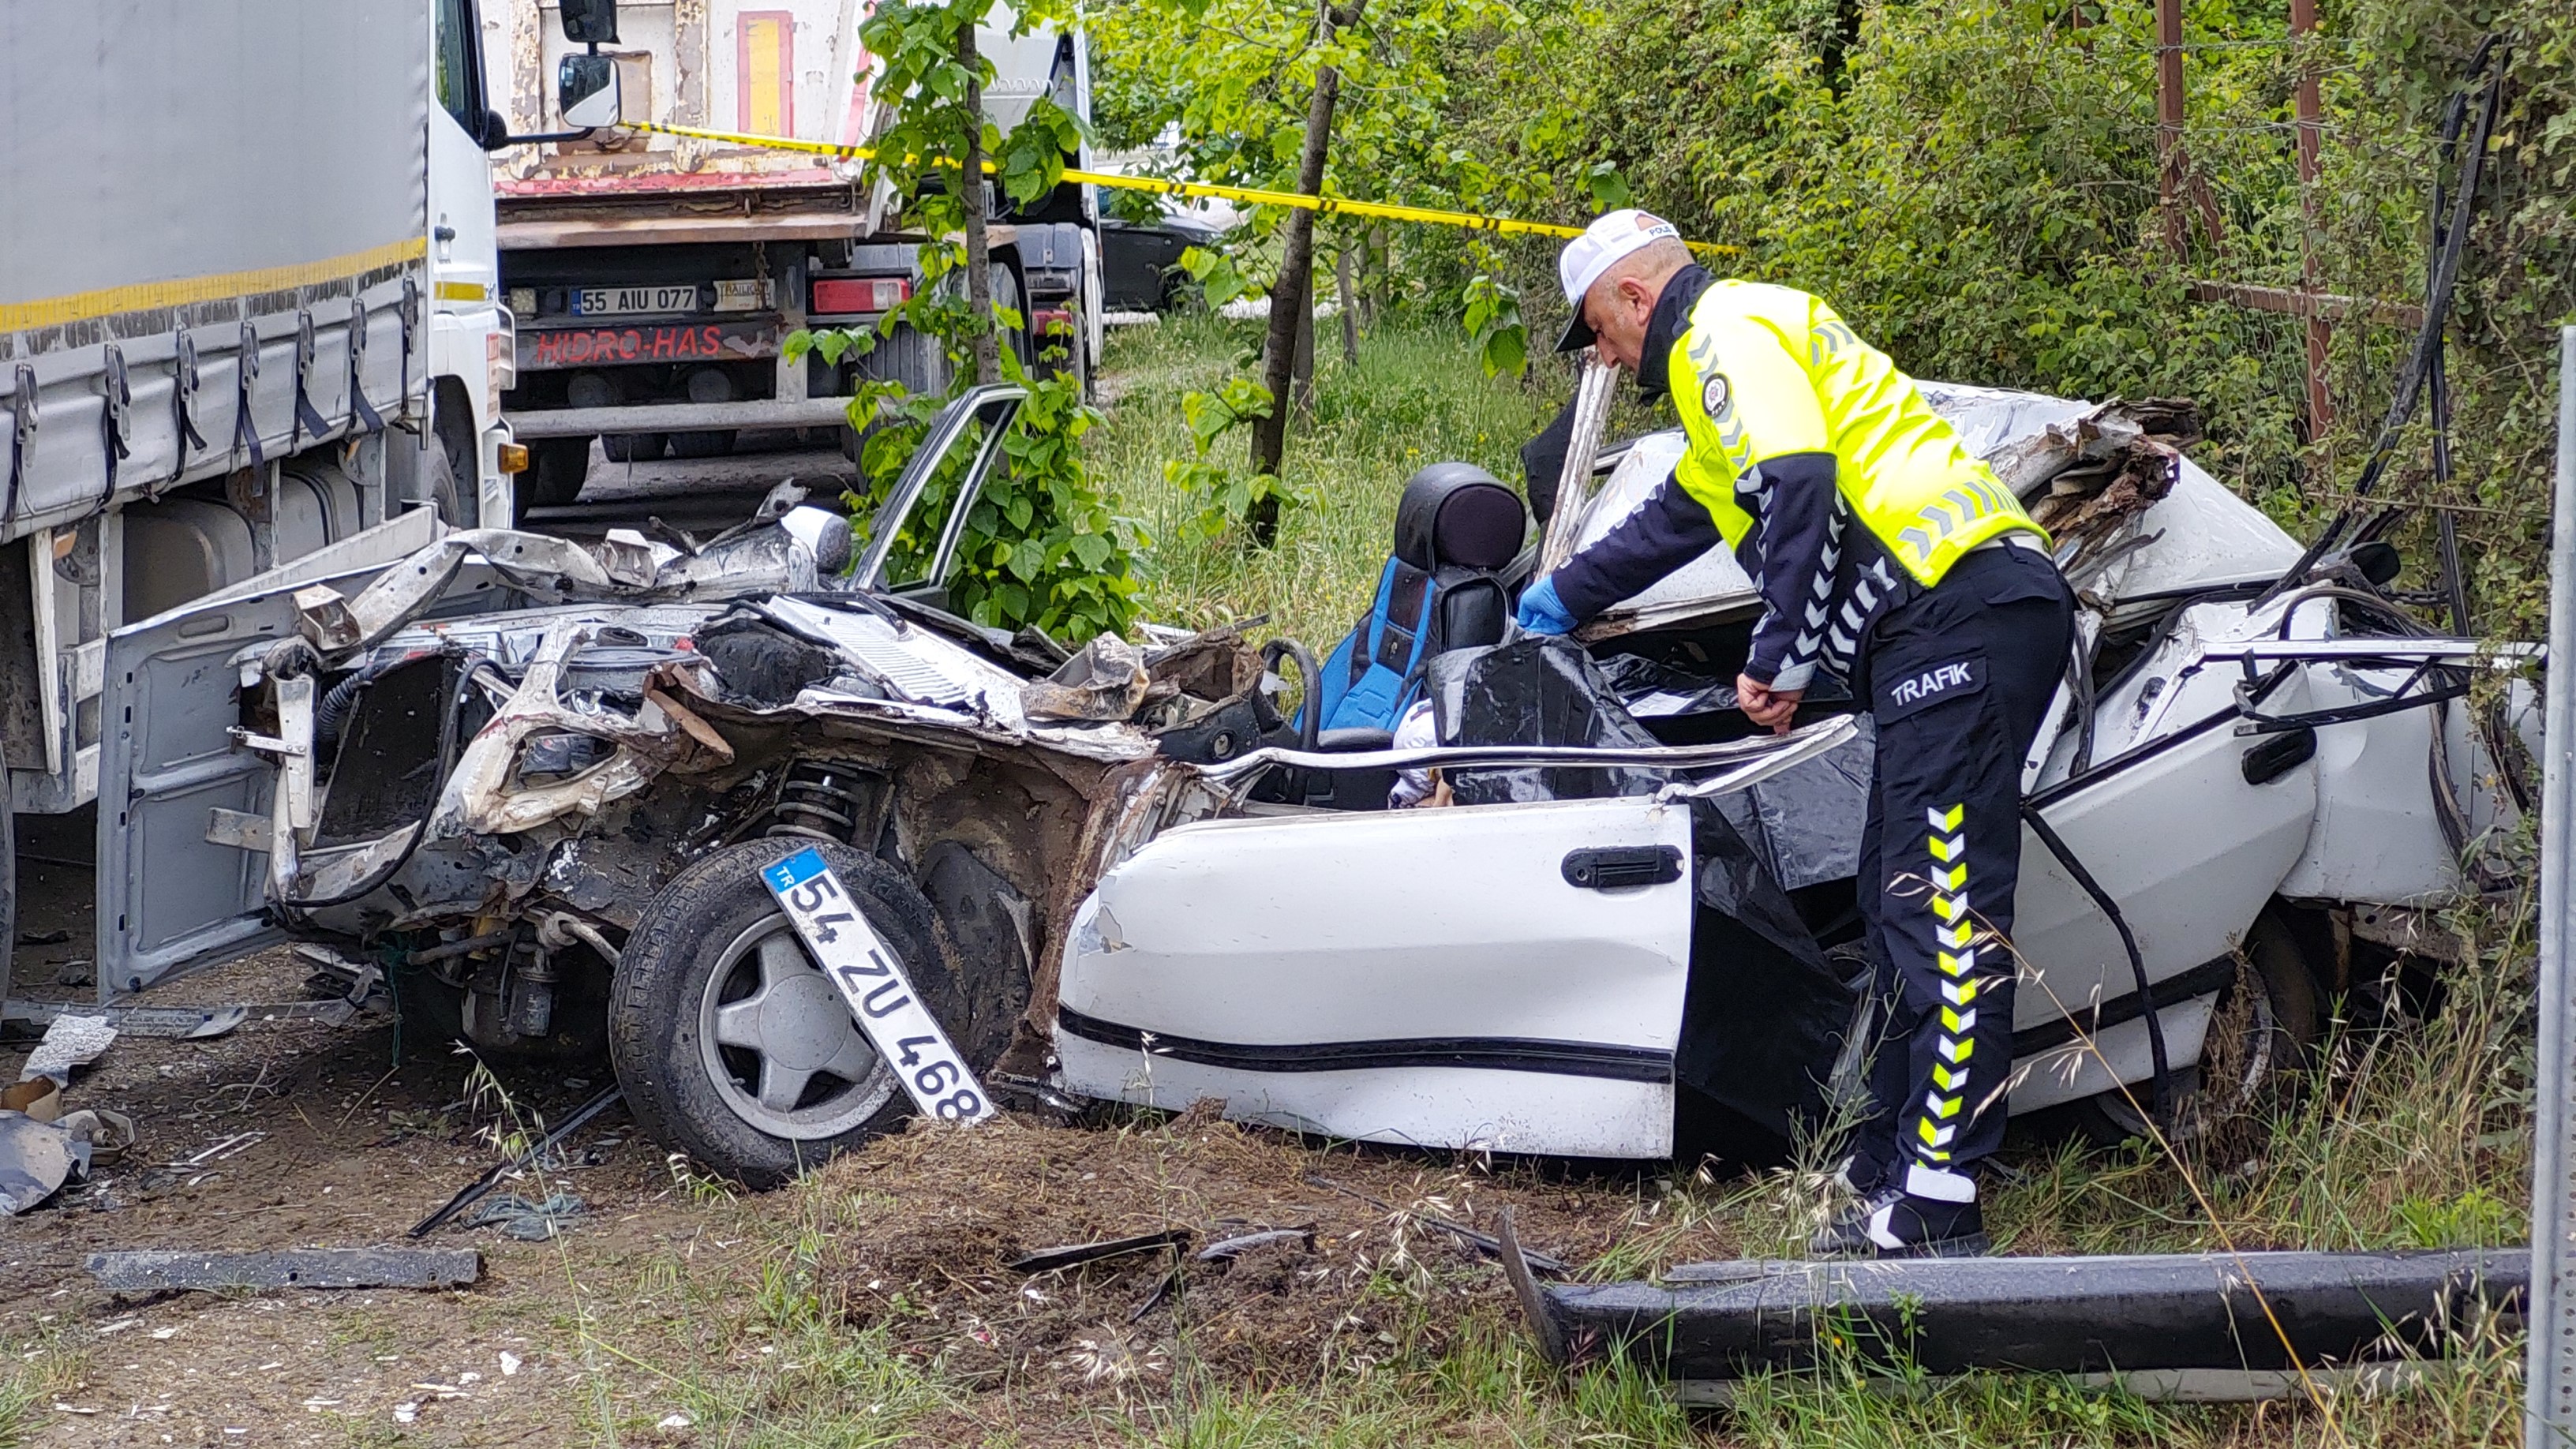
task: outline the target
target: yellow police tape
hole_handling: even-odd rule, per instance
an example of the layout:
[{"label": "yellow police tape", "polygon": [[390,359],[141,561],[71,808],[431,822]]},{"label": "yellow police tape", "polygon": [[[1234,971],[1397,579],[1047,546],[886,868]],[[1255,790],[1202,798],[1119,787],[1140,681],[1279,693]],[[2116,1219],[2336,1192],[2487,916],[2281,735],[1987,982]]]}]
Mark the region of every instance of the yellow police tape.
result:
[{"label": "yellow police tape", "polygon": [[[1582,228],[1390,203],[1308,195],[1263,189],[1130,176],[1069,168],[1062,172],[1063,179],[1084,184],[1194,198],[1222,199],[1244,204],[1305,209],[1328,215],[1342,215],[1447,226],[1500,233],[1572,238],[1582,234]],[[620,129],[856,160],[873,159],[874,148],[639,122],[623,122]],[[1687,241],[1688,248],[1703,255],[1730,255],[1741,251],[1737,246]],[[989,159],[984,168],[989,174],[999,169]]]}]

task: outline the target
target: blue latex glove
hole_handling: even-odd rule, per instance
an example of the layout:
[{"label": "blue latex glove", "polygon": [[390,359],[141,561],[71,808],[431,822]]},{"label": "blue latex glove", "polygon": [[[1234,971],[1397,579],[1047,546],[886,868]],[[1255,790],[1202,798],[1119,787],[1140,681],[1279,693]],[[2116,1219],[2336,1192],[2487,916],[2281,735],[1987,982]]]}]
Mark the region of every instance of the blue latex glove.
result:
[{"label": "blue latex glove", "polygon": [[1545,578],[1524,590],[1519,600],[1515,622],[1527,633],[1538,635],[1564,635],[1573,631],[1578,622],[1563,605],[1551,578]]}]

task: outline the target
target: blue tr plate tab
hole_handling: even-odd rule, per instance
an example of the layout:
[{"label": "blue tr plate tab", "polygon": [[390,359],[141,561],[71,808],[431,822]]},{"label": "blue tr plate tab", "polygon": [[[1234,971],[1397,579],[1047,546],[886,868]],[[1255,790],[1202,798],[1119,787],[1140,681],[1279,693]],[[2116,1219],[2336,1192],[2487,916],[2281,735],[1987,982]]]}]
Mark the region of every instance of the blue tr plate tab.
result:
[{"label": "blue tr plate tab", "polygon": [[764,869],[763,878],[773,893],[784,893],[809,880],[824,874],[827,868],[817,849],[808,847]]}]

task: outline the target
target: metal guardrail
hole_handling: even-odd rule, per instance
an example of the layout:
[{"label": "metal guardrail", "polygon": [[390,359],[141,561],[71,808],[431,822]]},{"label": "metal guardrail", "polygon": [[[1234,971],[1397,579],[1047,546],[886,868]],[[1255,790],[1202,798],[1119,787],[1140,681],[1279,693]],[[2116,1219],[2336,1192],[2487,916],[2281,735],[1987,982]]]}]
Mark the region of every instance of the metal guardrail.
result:
[{"label": "metal guardrail", "polygon": [[2556,472],[2551,539],[2549,650],[2543,723],[2544,759],[2539,874],[2538,1029],[2529,1342],[2526,1412],[2527,1449],[2565,1449],[2576,1442],[2576,1139],[2576,1111],[2571,1111],[2571,1076],[2576,1074],[2576,983],[2570,980],[2569,935],[2572,885],[2576,885],[2576,848],[2570,848],[2576,801],[2576,611],[2576,325],[2562,330]]}]

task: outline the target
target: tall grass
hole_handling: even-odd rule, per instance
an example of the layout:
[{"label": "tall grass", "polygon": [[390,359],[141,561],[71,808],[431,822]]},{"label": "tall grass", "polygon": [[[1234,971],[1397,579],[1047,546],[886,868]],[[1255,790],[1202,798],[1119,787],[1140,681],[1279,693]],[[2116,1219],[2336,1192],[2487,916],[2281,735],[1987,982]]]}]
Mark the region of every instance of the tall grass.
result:
[{"label": "tall grass", "polygon": [[[1318,359],[1312,423],[1291,424],[1284,477],[1305,501],[1286,510],[1275,548],[1247,550],[1237,538],[1196,539],[1186,525],[1201,505],[1165,481],[1163,463],[1192,456],[1194,444],[1181,407],[1187,391],[1214,389],[1257,341],[1256,325],[1198,314],[1112,332],[1104,369],[1116,394],[1107,425],[1087,438],[1089,467],[1114,495],[1118,512],[1140,524],[1153,542],[1147,564],[1146,618],[1196,628],[1266,613],[1273,633],[1301,639],[1320,654],[1366,610],[1391,545],[1395,503],[1406,479],[1428,463],[1458,459],[1478,464],[1519,490],[1518,448],[1550,418],[1562,400],[1533,387],[1485,377],[1454,323],[1391,324],[1364,338],[1357,365],[1346,364],[1329,340]],[[1210,456],[1239,464],[1247,442],[1240,430],[1217,440]]]}]

